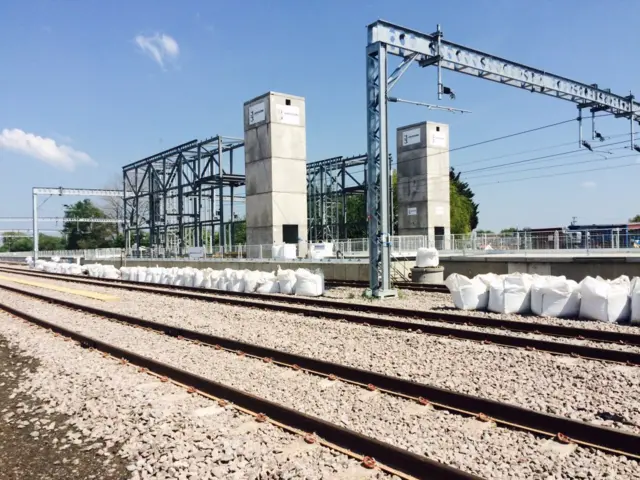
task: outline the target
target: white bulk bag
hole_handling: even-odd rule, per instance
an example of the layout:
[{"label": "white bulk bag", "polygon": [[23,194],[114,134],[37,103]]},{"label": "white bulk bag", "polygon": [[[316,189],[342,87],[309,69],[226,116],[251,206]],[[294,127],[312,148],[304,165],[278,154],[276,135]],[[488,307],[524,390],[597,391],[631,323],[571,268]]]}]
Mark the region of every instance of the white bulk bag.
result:
[{"label": "white bulk bag", "polygon": [[81,275],[82,273],[82,268],[80,265],[74,264],[70,264],[68,269],[68,273],[74,275]]},{"label": "white bulk bag", "polygon": [[138,269],[137,282],[142,283],[148,282],[147,281],[147,277],[148,271],[147,267],[137,267]]},{"label": "white bulk bag", "polygon": [[295,295],[300,296],[313,296],[311,297],[321,296],[324,292],[324,277],[321,271],[319,270],[313,273],[305,269],[298,269],[295,273],[296,281],[294,291],[295,289]]},{"label": "white bulk bag", "polygon": [[130,279],[131,269],[130,267],[121,267],[120,270],[121,275],[121,279],[124,281],[128,281]]},{"label": "white bulk bag", "polygon": [[248,271],[246,270],[239,270],[235,271],[231,274],[231,278],[228,284],[227,289],[228,291],[239,292],[243,292],[245,288],[245,281],[244,277]]},{"label": "white bulk bag", "polygon": [[535,281],[531,289],[531,309],[534,314],[545,317],[572,318],[579,316],[580,304],[580,294],[579,285],[574,280],[569,280],[563,277],[552,277],[540,278]]},{"label": "white bulk bag", "polygon": [[532,283],[532,275],[516,273],[503,276],[493,280],[489,287],[489,296],[488,309],[493,312],[510,314],[511,313],[526,313],[530,311],[531,303],[530,291]]},{"label": "white bulk bag", "polygon": [[263,273],[258,271],[250,271],[244,275],[244,292],[248,293],[252,293],[256,291],[259,282],[263,276]]},{"label": "white bulk bag", "polygon": [[631,284],[631,288],[630,292],[631,296],[631,323],[636,325],[640,324],[640,277],[634,277],[634,278]]},{"label": "white bulk bag", "polygon": [[451,294],[454,304],[456,308],[464,310],[482,310],[486,309],[489,301],[489,290],[488,286],[489,282],[479,276],[470,279],[463,275],[453,273],[446,278],[445,283]]},{"label": "white bulk bag", "polygon": [[119,271],[120,270],[116,269],[113,265],[106,265],[102,270],[101,274],[102,273],[101,277],[107,279],[118,279],[120,278]]},{"label": "white bulk bag", "polygon": [[204,274],[202,270],[198,269],[196,269],[194,273],[193,282],[193,287],[197,288],[201,288],[204,280]]},{"label": "white bulk bag", "polygon": [[194,285],[195,271],[192,267],[189,267],[182,269],[182,275],[183,281],[182,285],[188,287],[193,287]]},{"label": "white bulk bag", "polygon": [[418,248],[416,256],[416,267],[422,268],[423,267],[437,267],[439,264],[439,258],[438,251],[434,248]]},{"label": "white bulk bag", "polygon": [[286,294],[293,294],[295,286],[297,280],[295,272],[292,270],[282,270],[278,268],[277,279],[279,285],[279,289],[281,293]]},{"label": "white bulk bag", "polygon": [[222,271],[216,270],[211,270],[210,273],[210,286],[203,288],[217,289],[218,282],[222,275]]},{"label": "white bulk bag", "polygon": [[580,306],[580,318],[602,321],[612,323],[623,322],[629,319],[630,313],[630,303],[629,299],[630,289],[630,282],[628,276],[622,276],[614,280],[605,280],[599,277],[595,278],[588,276],[580,284],[581,305]]},{"label": "white bulk bag", "polygon": [[276,293],[280,293],[280,289],[278,281],[275,273],[271,272],[269,273],[265,273],[259,281],[257,289],[257,293],[266,294]]},{"label": "white bulk bag", "polygon": [[178,268],[173,272],[175,276],[173,280],[172,285],[177,286],[183,286],[184,284],[184,269]]},{"label": "white bulk bag", "polygon": [[212,284],[211,275],[212,270],[208,268],[202,271],[202,275],[203,275],[202,281],[200,287],[204,289],[210,289]]}]

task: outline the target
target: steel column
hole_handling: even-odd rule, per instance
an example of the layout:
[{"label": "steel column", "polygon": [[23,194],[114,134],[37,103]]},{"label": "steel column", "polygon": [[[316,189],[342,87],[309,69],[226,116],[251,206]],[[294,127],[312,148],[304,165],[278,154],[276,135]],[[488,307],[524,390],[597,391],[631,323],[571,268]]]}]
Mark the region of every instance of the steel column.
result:
[{"label": "steel column", "polygon": [[389,175],[387,132],[387,54],[386,47],[381,41],[367,46],[367,146],[368,150],[367,165],[367,214],[369,239],[370,287],[372,296],[380,298],[397,295],[391,288],[390,280],[389,221],[388,185]]},{"label": "steel column", "polygon": [[38,224],[38,204],[37,206],[38,198],[38,194],[34,192],[32,196],[33,221],[33,250],[34,254],[33,258],[34,262],[38,259],[39,241]]}]

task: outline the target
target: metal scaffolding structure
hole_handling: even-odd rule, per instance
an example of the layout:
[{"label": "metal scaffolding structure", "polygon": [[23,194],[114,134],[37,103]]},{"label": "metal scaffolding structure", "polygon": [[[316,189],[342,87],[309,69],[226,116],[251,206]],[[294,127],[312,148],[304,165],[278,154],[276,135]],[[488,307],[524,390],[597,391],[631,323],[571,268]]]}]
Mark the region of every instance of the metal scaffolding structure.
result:
[{"label": "metal scaffolding structure", "polygon": [[[125,189],[131,191],[124,202],[125,236],[126,246],[129,251],[132,241],[138,249],[141,244],[143,231],[149,234],[149,246],[161,255],[184,255],[189,247],[211,247],[217,243],[222,249],[234,242],[234,224],[238,218],[236,204],[244,201],[245,175],[233,172],[244,171],[244,155],[237,151],[245,146],[242,139],[218,136],[201,141],[193,140],[130,164],[123,167],[123,183]],[[219,242],[214,242],[217,233]]]},{"label": "metal scaffolding structure", "polygon": [[[380,20],[368,26],[368,37],[366,55],[367,149],[368,147],[367,176],[369,180],[367,192],[367,215],[369,222],[370,288],[373,296],[382,297],[396,295],[391,288],[390,263],[389,172],[388,163],[381,160],[388,156],[387,105],[390,91],[412,64],[422,67],[437,66],[437,93],[440,100],[443,94],[454,97],[452,90],[444,85],[442,78],[442,68],[487,80],[576,103],[580,112],[585,108],[593,112],[606,112],[616,117],[628,118],[630,125],[631,145],[634,149],[633,134],[634,122],[640,120],[640,104],[634,101],[634,95],[617,95],[594,84],[585,84],[444,40],[440,26],[431,35]],[[401,61],[392,73],[388,76],[387,59],[388,55],[399,57]],[[584,144],[580,135],[579,142]]]},{"label": "metal scaffolding structure", "polygon": [[[366,154],[347,157],[340,156],[307,163],[307,199],[309,240],[313,242],[322,241],[335,241],[366,236],[368,225],[366,214],[367,171],[365,167],[367,158]],[[389,210],[393,211],[393,206],[391,201]],[[389,162],[391,166],[392,158],[389,154]],[[362,201],[357,200],[362,197]]]},{"label": "metal scaffolding structure", "polygon": [[[88,189],[81,189],[58,187],[51,188],[47,187],[32,187],[32,208],[33,214],[31,220],[33,223],[33,254],[34,261],[38,260],[39,244],[39,230],[38,223],[40,219],[38,217],[38,195],[79,196],[119,197],[126,198],[130,194],[126,190]],[[86,222],[93,223],[119,223],[118,219],[82,219],[84,224]],[[41,221],[58,221],[59,217],[47,217]],[[69,219],[64,219],[64,221],[69,221]],[[74,219],[79,221],[81,219]]]},{"label": "metal scaffolding structure", "polygon": [[340,156],[313,162],[307,164],[307,199],[309,240],[314,242],[319,241],[333,241],[350,237],[349,232],[351,228],[366,227],[366,219],[363,212],[362,218],[354,224],[350,223],[347,214],[347,210],[349,198],[355,195],[364,195],[366,191],[366,173],[364,167],[366,163],[366,154],[349,157]]}]

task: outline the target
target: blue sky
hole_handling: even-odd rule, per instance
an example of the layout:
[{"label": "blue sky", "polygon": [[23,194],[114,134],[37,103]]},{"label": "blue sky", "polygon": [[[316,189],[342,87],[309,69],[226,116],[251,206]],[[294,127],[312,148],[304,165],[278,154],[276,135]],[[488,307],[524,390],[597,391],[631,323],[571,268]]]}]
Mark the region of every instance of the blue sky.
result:
[{"label": "blue sky", "polygon": [[[637,58],[639,3],[634,0],[539,2],[495,0],[430,2],[249,0],[240,2],[138,0],[131,2],[3,0],[0,6],[0,216],[30,216],[32,186],[109,187],[120,174],[121,166],[188,140],[216,135],[242,136],[242,102],[270,90],[306,96],[308,161],[339,155],[352,155],[366,151],[365,70],[366,25],[380,18],[429,33],[440,23],[448,40],[587,83],[597,83],[621,95],[640,90]],[[635,191],[640,165],[518,181],[509,180],[634,163],[635,158],[603,161],[603,156],[587,155],[526,163],[517,167],[502,167],[467,174],[480,206],[480,227],[494,229],[511,226],[539,227],[568,225],[574,215],[580,223],[623,222],[640,211]],[[576,117],[574,104],[445,71],[444,81],[455,91],[458,98],[441,102],[474,112],[464,116],[431,111],[408,105],[390,105],[390,138],[397,127],[426,119],[451,124],[451,148]],[[576,149],[578,124],[574,123],[451,153],[451,164],[463,171]],[[415,68],[407,73],[393,90],[395,96],[436,104],[435,70]],[[595,127],[613,142],[629,139],[627,120],[600,119]],[[41,215],[57,215],[71,199],[53,198],[41,207]],[[609,156],[630,155],[624,144],[617,144]],[[540,148],[571,142],[575,144],[544,150]],[[1,224],[0,229],[18,225]]]}]

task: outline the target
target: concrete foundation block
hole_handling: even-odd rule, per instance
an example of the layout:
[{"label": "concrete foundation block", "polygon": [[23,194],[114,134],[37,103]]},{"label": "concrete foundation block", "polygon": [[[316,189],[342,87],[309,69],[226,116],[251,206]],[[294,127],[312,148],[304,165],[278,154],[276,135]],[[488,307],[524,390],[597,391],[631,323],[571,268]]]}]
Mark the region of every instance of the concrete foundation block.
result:
[{"label": "concrete foundation block", "polygon": [[444,283],[444,266],[439,266],[437,267],[413,267],[411,270],[411,274],[412,282],[415,283],[433,284],[434,283]]}]

